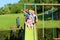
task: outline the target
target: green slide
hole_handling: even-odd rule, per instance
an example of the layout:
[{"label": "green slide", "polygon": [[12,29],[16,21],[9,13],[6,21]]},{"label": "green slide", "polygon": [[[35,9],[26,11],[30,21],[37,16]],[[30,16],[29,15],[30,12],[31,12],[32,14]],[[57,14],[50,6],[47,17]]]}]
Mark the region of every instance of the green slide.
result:
[{"label": "green slide", "polygon": [[30,28],[30,30],[26,25],[25,28],[25,40],[37,40],[36,31],[36,29],[35,24],[33,29]]}]

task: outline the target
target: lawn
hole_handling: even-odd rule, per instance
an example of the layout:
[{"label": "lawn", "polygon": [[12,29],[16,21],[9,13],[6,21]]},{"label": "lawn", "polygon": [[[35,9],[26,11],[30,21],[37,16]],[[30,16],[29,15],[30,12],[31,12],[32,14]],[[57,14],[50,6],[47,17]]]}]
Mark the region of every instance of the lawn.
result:
[{"label": "lawn", "polygon": [[[55,27],[53,28],[57,27],[60,27],[60,20],[53,20],[52,22],[52,17],[50,17],[48,15],[45,17],[43,18],[47,20],[44,20],[44,28],[50,28]],[[44,14],[40,13],[42,14],[38,14],[38,20],[37,24],[38,28],[42,28],[43,26],[43,22],[42,17],[43,19],[42,15]],[[50,19],[46,19],[49,17]]]},{"label": "lawn", "polygon": [[23,13],[19,13],[21,14],[10,14],[0,15],[0,30],[10,30],[11,25],[12,26],[16,26],[16,18],[19,17],[20,17],[20,25],[23,26],[24,24],[24,22]]},{"label": "lawn", "polygon": [[[11,25],[12,26],[16,26],[16,18],[19,17],[20,17],[20,22],[21,26],[24,26],[24,20],[23,13],[19,13],[21,14],[10,14],[0,15],[0,30],[10,30]],[[44,27],[47,28],[52,28],[52,26],[57,27],[59,27],[60,26],[59,23],[60,25],[60,20],[54,20],[52,25],[52,20],[46,20],[48,21],[44,21]],[[43,22],[42,19],[41,21],[42,17],[41,15],[43,14],[38,14],[38,19],[37,26],[38,28],[42,28],[43,26]]]},{"label": "lawn", "polygon": [[[23,13],[20,13],[20,14],[5,14],[5,15],[0,15],[0,34],[2,34],[2,35],[1,35],[2,37],[0,38],[2,40],[2,39],[4,40],[3,38],[5,38],[5,36],[4,35],[7,33],[8,39],[10,37],[10,31],[8,31],[6,32],[5,30],[10,30],[10,28],[11,26],[16,26],[16,19],[17,17],[20,17],[20,24],[21,24],[21,26],[24,26],[24,16],[23,16]],[[45,28],[51,28],[51,29],[47,29],[49,33],[50,32],[50,30],[52,30],[52,26],[54,26],[54,27],[60,27],[60,20],[53,20],[53,24],[52,24],[52,20],[50,19],[50,20],[44,20],[44,26]],[[42,38],[42,27],[43,27],[43,21],[42,21],[42,16],[41,16],[42,14],[38,14],[38,21],[36,27],[38,27],[39,30],[38,30],[39,39],[41,39]],[[32,34],[32,30],[28,30],[28,28],[27,29],[28,31],[26,31],[26,34],[28,36],[28,34],[27,34],[28,32],[31,32],[29,33],[31,37],[31,34]],[[45,30],[46,31],[45,34],[48,34],[46,33],[47,32],[46,29]],[[49,38],[51,37],[51,35],[50,36]],[[33,36],[31,38],[33,38]],[[1,30],[3,30],[1,31]],[[52,32],[52,31],[51,31]],[[7,32],[8,32],[8,33]],[[3,34],[2,33],[3,33]],[[50,33],[51,34],[51,33]],[[29,37],[28,38],[29,38]]]},{"label": "lawn", "polygon": [[[52,25],[52,20],[48,20],[50,21],[44,21],[44,28],[49,28],[56,27],[60,27],[60,21],[54,21]],[[39,20],[38,21],[37,26],[39,27],[37,28],[42,28],[43,26],[43,21]]]}]

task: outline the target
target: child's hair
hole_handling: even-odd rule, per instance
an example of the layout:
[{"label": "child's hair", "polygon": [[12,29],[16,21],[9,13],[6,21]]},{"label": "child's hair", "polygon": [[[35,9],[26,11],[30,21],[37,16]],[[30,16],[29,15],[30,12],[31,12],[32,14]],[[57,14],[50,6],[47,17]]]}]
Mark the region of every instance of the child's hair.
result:
[{"label": "child's hair", "polygon": [[32,11],[33,14],[35,14],[35,11]]},{"label": "child's hair", "polygon": [[32,10],[29,10],[29,13],[32,13]]}]

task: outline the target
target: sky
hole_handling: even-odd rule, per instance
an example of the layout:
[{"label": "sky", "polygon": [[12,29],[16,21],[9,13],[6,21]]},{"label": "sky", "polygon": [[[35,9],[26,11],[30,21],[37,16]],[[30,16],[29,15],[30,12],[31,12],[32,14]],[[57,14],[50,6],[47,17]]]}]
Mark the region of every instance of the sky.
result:
[{"label": "sky", "polygon": [[10,4],[19,3],[17,2],[21,0],[0,0],[0,8],[7,4]]}]

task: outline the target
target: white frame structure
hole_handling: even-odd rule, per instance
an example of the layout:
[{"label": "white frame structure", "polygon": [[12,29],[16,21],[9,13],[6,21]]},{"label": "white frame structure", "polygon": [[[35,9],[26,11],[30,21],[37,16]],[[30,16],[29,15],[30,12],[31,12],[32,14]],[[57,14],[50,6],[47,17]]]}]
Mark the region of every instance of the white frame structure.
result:
[{"label": "white frame structure", "polygon": [[[36,4],[32,3],[33,4],[29,3],[28,4],[24,4],[29,6],[33,5],[35,8],[35,12],[37,15],[37,6],[36,8],[37,5],[42,6],[43,16],[43,39],[44,37],[44,6],[53,6],[51,7],[56,6],[60,6],[60,4],[43,4],[45,3],[41,4],[37,3],[38,4],[34,3]],[[24,9],[26,9],[26,6],[24,6]],[[52,25],[54,29],[53,23],[52,21]],[[54,37],[54,33],[53,34],[53,39]],[[53,17],[52,19],[53,22]],[[53,16],[53,14],[51,15]],[[52,31],[54,32],[54,30]]]}]

